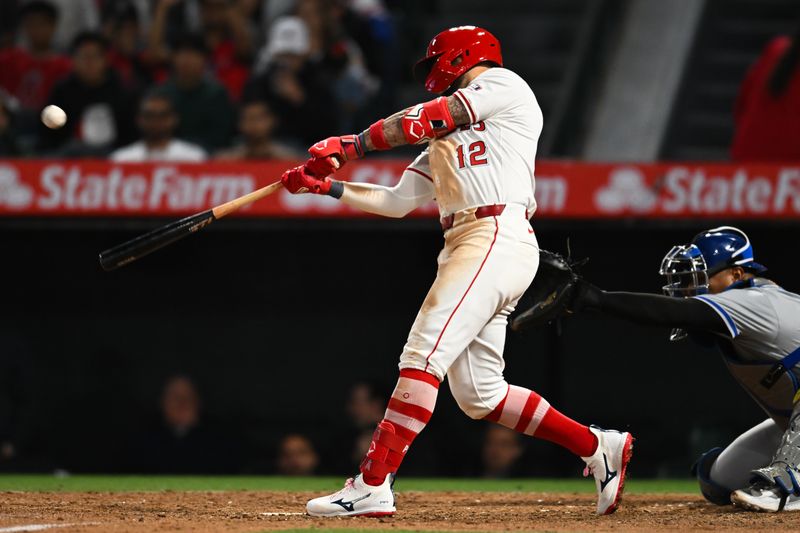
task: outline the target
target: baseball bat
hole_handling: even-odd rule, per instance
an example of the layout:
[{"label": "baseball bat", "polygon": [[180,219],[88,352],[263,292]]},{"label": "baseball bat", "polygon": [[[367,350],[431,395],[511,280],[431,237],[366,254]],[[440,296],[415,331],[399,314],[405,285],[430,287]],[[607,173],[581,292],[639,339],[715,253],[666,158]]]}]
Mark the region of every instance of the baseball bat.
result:
[{"label": "baseball bat", "polygon": [[210,209],[170,223],[104,251],[99,254],[99,261],[104,271],[111,271],[130,263],[202,229],[217,220],[237,210],[246,205],[272,194],[283,185],[278,181]]}]

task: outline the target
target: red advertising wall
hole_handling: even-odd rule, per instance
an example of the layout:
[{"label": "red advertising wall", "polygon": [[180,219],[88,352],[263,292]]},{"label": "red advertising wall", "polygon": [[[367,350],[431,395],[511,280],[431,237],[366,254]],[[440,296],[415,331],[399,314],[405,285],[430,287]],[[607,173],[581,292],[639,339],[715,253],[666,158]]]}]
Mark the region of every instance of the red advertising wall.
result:
[{"label": "red advertising wall", "polygon": [[[744,165],[696,163],[606,164],[539,161],[536,173],[537,216],[551,218],[687,218],[710,217],[765,219],[800,219],[800,165]],[[201,211],[277,180],[291,162],[178,164],[115,164],[104,161],[32,161],[0,160],[0,216],[177,216]],[[307,194],[294,195],[281,191],[244,209],[237,215],[253,217],[344,217],[369,216],[330,198]],[[405,167],[405,161],[368,159],[347,164],[336,176],[342,179],[390,185],[396,183]],[[409,216],[434,217],[439,213],[432,202]]]}]

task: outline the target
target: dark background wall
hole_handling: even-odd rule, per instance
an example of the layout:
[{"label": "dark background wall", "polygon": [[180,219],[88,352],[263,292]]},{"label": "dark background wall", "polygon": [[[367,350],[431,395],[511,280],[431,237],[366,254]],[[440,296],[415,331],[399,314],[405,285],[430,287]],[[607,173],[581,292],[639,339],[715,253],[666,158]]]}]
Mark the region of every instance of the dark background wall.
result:
[{"label": "dark background wall", "polygon": [[[0,226],[0,385],[6,417],[11,413],[22,446],[19,467],[29,470],[121,471],[129,469],[134,436],[154,415],[163,381],[174,373],[188,373],[199,382],[207,417],[229,438],[232,471],[247,471],[247,465],[267,461],[278,436],[294,430],[310,433],[322,448],[336,438],[348,386],[359,379],[379,379],[390,389],[396,378],[396,364],[408,330],[433,277],[442,237],[434,222],[368,221],[346,223],[326,221],[256,222],[230,220],[119,271],[104,274],[97,265],[96,253],[151,226],[112,221],[102,224],[5,221]],[[566,321],[559,336],[554,328],[509,337],[506,353],[508,381],[537,390],[562,411],[585,422],[632,431],[637,437],[636,475],[684,475],[698,452],[728,440],[765,418],[729,376],[715,352],[667,341],[667,332],[588,315]],[[663,225],[639,222],[544,222],[534,223],[542,247],[562,251],[569,235],[574,255],[591,257],[585,276],[603,288],[658,292],[662,283],[657,271],[662,255],[674,244],[688,242],[697,230],[716,225],[716,221]],[[459,412],[445,386],[435,416],[408,459],[406,474],[471,474],[485,422],[473,422]],[[788,246],[796,240],[797,226],[741,224],[751,237],[759,260],[770,267],[774,279],[790,290],[800,290]],[[525,458],[530,475],[571,475],[581,470],[577,460],[549,443],[531,443]]]}]

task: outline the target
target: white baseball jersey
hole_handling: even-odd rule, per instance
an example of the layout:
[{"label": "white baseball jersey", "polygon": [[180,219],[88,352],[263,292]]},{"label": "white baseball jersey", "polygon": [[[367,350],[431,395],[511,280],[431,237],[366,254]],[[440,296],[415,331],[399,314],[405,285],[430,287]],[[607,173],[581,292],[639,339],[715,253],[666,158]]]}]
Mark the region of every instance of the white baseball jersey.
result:
[{"label": "white baseball jersey", "polygon": [[[404,176],[412,173],[427,176],[442,215],[456,214],[453,228],[445,232],[445,245],[439,257],[437,276],[415,320],[400,359],[400,367],[427,371],[442,379],[447,375],[452,393],[460,407],[473,418],[487,416],[511,390],[503,377],[503,355],[507,318],[532,280],[538,267],[538,244],[527,218],[535,210],[534,189],[534,164],[537,145],[543,122],[541,111],[530,87],[516,74],[504,68],[492,68],[478,75],[469,86],[454,93],[470,114],[472,123],[430,143],[428,148],[412,164]],[[507,205],[501,215],[476,219],[474,208],[496,204]],[[415,181],[420,189],[422,177]]]},{"label": "white baseball jersey", "polygon": [[[470,114],[473,123],[433,141],[407,169],[395,187],[350,182],[346,186],[340,200],[354,207],[386,216],[401,217],[435,197],[442,215],[454,214],[453,226],[444,233],[444,247],[438,258],[437,276],[415,320],[400,358],[400,368],[417,369],[431,373],[441,380],[447,375],[451,390],[459,406],[472,417],[480,418],[492,412],[511,390],[503,377],[503,352],[508,317],[538,270],[539,247],[527,217],[535,210],[534,189],[534,164],[538,139],[542,129],[542,113],[530,88],[519,76],[504,68],[492,68],[478,75],[469,86],[454,93]],[[475,207],[505,203],[502,213],[477,219]]]},{"label": "white baseball jersey", "polygon": [[467,208],[498,204],[522,204],[531,215],[536,207],[534,196],[534,175],[537,146],[543,125],[542,112],[531,89],[525,81],[512,71],[502,68],[491,68],[477,76],[468,87],[453,93],[464,105],[469,113],[472,124],[461,127],[441,138],[431,141],[428,148],[410,165],[410,169],[432,179],[435,190],[434,194],[442,215],[448,215]]}]

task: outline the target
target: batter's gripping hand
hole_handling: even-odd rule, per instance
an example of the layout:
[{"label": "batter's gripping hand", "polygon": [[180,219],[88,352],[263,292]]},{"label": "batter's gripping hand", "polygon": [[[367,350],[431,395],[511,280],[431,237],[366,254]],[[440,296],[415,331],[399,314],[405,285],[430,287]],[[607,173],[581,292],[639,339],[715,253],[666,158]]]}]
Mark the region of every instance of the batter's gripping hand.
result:
[{"label": "batter's gripping hand", "polygon": [[325,195],[329,193],[333,182],[328,179],[324,176],[321,179],[317,177],[317,173],[309,169],[310,160],[306,165],[295,167],[284,172],[281,178],[281,182],[286,189],[293,194],[309,193]]},{"label": "batter's gripping hand", "polygon": [[334,157],[339,166],[343,165],[347,161],[360,158],[364,156],[364,148],[361,140],[358,135],[346,135],[337,137],[330,137],[319,142],[310,147],[308,151],[314,161],[328,166],[329,170],[326,175],[334,172],[338,167],[334,165]]},{"label": "batter's gripping hand", "polygon": [[517,331],[546,324],[574,311],[573,306],[581,279],[575,270],[577,263],[571,263],[568,259],[557,253],[541,250],[539,267],[534,280],[521,299],[515,314],[511,319],[510,324],[512,330]]}]

